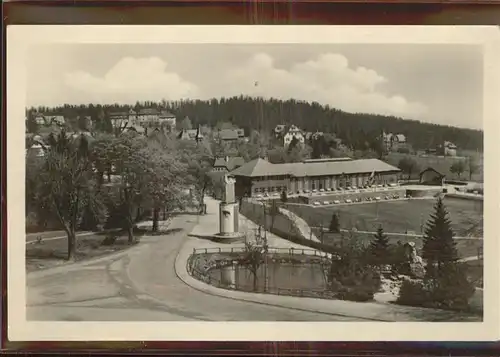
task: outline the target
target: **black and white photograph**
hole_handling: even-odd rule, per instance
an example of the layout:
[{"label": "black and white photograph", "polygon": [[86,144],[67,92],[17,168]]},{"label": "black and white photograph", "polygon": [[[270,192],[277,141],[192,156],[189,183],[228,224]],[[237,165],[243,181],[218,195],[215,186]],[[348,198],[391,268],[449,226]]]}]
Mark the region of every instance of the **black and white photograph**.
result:
[{"label": "black and white photograph", "polygon": [[[17,224],[9,224],[9,255],[18,270],[8,275],[20,289],[24,324],[38,324],[26,329],[53,338],[57,323],[84,328],[82,321],[120,338],[107,324],[163,323],[167,325],[182,322],[182,332],[189,335],[189,324],[219,322],[229,330],[232,322],[245,322],[257,335],[261,321],[276,337],[288,322],[294,334],[328,336],[327,326],[342,330],[346,322],[371,323],[371,332],[383,339],[386,326],[398,332],[398,322],[419,323],[421,330],[440,331],[439,323],[451,323],[454,329],[479,327],[484,334],[497,318],[498,288],[488,277],[498,278],[498,248],[493,231],[486,228],[498,208],[497,191],[485,193],[485,184],[496,172],[494,153],[485,144],[488,125],[487,97],[499,97],[487,87],[486,40],[493,37],[449,32],[425,30],[389,35],[389,30],[331,41],[326,33],[340,37],[344,30],[327,29],[322,42],[312,35],[291,43],[283,29],[268,43],[265,37],[253,36],[251,26],[240,28],[228,42],[209,37],[211,28],[189,30],[197,41],[168,41],[178,35],[178,29],[165,36],[131,35],[98,27],[71,41],[69,32],[56,31],[62,41],[27,40],[19,59],[23,79],[13,118],[9,116],[9,151],[18,150],[8,165],[17,191],[9,191],[8,203]],[[55,326],[51,333],[35,326]],[[241,42],[237,38],[238,31],[247,31]],[[218,28],[218,37],[231,30]],[[349,324],[351,333],[356,334],[356,324]],[[411,32],[420,39],[412,44]],[[451,341],[451,330],[442,332]]]}]

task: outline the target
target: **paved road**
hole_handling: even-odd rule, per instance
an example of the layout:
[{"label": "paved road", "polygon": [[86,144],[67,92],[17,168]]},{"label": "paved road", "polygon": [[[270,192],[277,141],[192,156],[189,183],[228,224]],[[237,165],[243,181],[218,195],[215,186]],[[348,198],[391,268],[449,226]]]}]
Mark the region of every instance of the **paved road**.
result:
[{"label": "paved road", "polygon": [[174,270],[175,256],[196,223],[196,216],[179,216],[173,219],[170,227],[173,233],[169,235],[142,238],[140,244],[121,255],[104,258],[95,261],[33,273],[27,276],[27,320],[72,321],[145,321],[157,320],[254,321],[348,321],[353,319],[335,315],[316,313],[233,300],[206,294],[188,286],[177,277]]}]

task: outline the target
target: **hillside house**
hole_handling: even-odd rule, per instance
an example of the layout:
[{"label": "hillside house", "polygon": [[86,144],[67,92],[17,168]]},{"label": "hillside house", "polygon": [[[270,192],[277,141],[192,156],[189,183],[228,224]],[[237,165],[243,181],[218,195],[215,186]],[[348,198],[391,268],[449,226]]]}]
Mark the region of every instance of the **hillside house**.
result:
[{"label": "hillside house", "polygon": [[299,143],[304,144],[305,140],[305,133],[295,125],[286,126],[284,125],[277,125],[273,131],[276,138],[283,140],[283,146],[289,146],[293,139],[297,139]]},{"label": "hillside house", "polygon": [[158,121],[161,113],[158,109],[154,108],[145,108],[143,109],[139,109],[136,114],[138,123],[141,124],[145,122],[151,122]]},{"label": "hillside house", "polygon": [[407,148],[407,139],[405,135],[403,134],[397,134],[387,133],[383,132],[382,135],[383,142],[385,147],[387,151],[397,151],[398,149]]},{"label": "hillside house", "polygon": [[[129,111],[112,111],[108,113],[111,122],[113,127],[120,127],[126,123],[129,123],[130,125],[134,125],[136,123],[130,123],[131,122],[130,117],[130,112],[136,113],[132,110]],[[133,119],[134,118],[134,114],[132,114]]]},{"label": "hillside house", "polygon": [[175,132],[176,128],[176,116],[169,112],[165,110],[161,110],[158,119],[161,126],[166,129],[167,132]]},{"label": "hillside house", "polygon": [[453,143],[449,141],[445,141],[443,146],[444,150],[444,155],[447,156],[456,156],[457,154],[457,146]]},{"label": "hillside house", "polygon": [[216,132],[214,136],[216,140],[218,140],[226,142],[232,142],[245,139],[244,129],[235,128],[237,129],[222,129]]},{"label": "hillside house", "polygon": [[204,138],[203,134],[201,132],[200,128],[196,129],[184,129],[179,132],[177,136],[178,139],[183,140],[189,140],[199,142],[203,140]]},{"label": "hillside house", "polygon": [[54,125],[59,126],[63,126],[65,123],[65,119],[63,115],[55,114],[46,114],[38,113],[36,114],[35,115],[35,122],[39,125],[50,126]]}]

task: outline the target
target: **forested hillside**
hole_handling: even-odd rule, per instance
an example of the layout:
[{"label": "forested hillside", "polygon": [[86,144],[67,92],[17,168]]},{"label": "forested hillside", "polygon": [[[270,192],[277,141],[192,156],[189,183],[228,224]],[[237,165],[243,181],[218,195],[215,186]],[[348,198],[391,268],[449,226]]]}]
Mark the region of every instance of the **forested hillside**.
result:
[{"label": "forested hillside", "polygon": [[[236,97],[207,100],[190,100],[156,103],[150,102],[138,103],[132,108],[161,107],[168,109],[177,116],[178,122],[187,116],[191,119],[193,126],[202,125],[214,126],[219,122],[230,122],[244,129],[248,134],[252,128],[261,131],[270,131],[278,124],[294,124],[307,131],[320,131],[333,133],[349,146],[356,148],[374,140],[382,131],[405,134],[409,143],[416,149],[432,148],[446,140],[454,142],[460,149],[467,150],[482,151],[483,145],[483,131],[425,123],[400,118],[364,113],[348,113],[316,103],[311,103],[294,100],[265,99],[240,96]],[[97,105],[67,106],[56,108],[39,108],[42,112],[47,111],[61,114],[68,118],[75,118],[82,115],[90,115],[94,121],[111,110],[126,109],[130,107],[117,105],[101,107]]]}]

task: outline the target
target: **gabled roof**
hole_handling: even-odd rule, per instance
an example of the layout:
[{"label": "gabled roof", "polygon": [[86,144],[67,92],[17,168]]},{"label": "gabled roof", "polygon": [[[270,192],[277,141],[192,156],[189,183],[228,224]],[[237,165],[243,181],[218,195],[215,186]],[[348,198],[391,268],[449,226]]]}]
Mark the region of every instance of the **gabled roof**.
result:
[{"label": "gabled roof", "polygon": [[228,169],[228,171],[231,171],[245,164],[243,157],[237,157],[217,158],[216,158],[214,163],[214,167],[224,167]]},{"label": "gabled roof", "polygon": [[256,177],[263,176],[293,176],[297,177],[314,176],[324,176],[348,174],[379,173],[400,172],[400,169],[382,161],[377,159],[366,159],[346,161],[318,162],[284,163],[286,164],[273,164],[263,159],[259,158],[251,161],[230,173],[236,176]]},{"label": "gabled roof", "polygon": [[442,174],[435,169],[431,167],[427,167],[427,168],[421,171],[419,175],[420,176],[421,176],[426,172],[431,171],[435,173],[442,178],[446,176],[443,174]]},{"label": "gabled roof", "polygon": [[238,132],[234,129],[221,129],[216,135],[219,139],[224,140],[237,140],[239,137]]},{"label": "gabled roof", "polygon": [[145,132],[145,128],[139,125],[134,125],[126,127],[127,130],[136,131],[134,132],[140,133],[141,133],[141,134]]},{"label": "gabled roof", "polygon": [[155,108],[146,108],[138,110],[137,114],[140,115],[157,115],[159,114],[159,110]]},{"label": "gabled roof", "polygon": [[232,171],[231,172],[232,175],[238,176],[255,177],[271,175],[270,172],[274,170],[274,166],[278,166],[270,163],[268,161],[261,158],[257,158],[247,163]]}]

